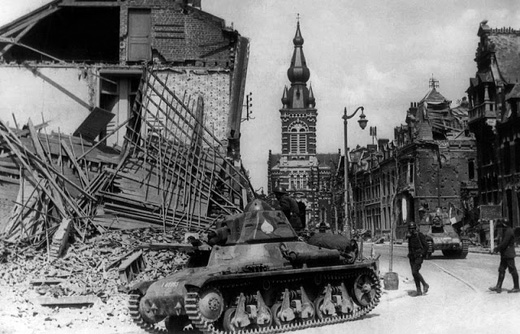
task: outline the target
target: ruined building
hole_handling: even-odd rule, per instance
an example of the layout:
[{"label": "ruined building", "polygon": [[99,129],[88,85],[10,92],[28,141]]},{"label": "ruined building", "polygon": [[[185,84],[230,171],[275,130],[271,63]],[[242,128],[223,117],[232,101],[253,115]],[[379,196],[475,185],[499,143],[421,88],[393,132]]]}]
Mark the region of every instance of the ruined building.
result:
[{"label": "ruined building", "polygon": [[464,98],[457,107],[451,108],[451,102],[437,91],[438,82],[432,78],[430,82],[430,89],[423,99],[418,102],[413,102],[406,113],[406,123],[394,129],[394,141],[379,140],[377,145],[369,145],[366,149],[353,151],[351,155],[358,155],[352,159],[354,164],[353,168],[352,185],[355,219],[354,226],[371,230],[376,235],[390,232],[390,221],[396,221],[396,238],[403,239],[406,232],[407,223],[419,219],[418,211],[421,206],[431,211],[440,208],[449,213],[453,223],[466,224],[470,217],[469,213],[474,207],[473,197],[476,193],[476,183],[477,177],[475,159],[475,141],[467,126],[468,110],[468,102]]},{"label": "ruined building", "polygon": [[470,85],[467,91],[470,100],[469,127],[476,137],[477,149],[478,154],[476,164],[478,171],[478,205],[501,205],[501,216],[507,218],[512,226],[516,227],[520,226],[520,86],[520,30],[509,28],[491,29],[484,20],[479,27],[478,34],[480,41],[477,48],[475,60],[478,68],[475,77],[470,79]]},{"label": "ruined building", "polygon": [[0,28],[0,233],[12,238],[41,236],[42,226],[71,228],[82,236],[90,229],[139,227],[147,224],[195,229],[207,228],[211,217],[240,211],[251,196],[251,188],[240,161],[240,126],[249,49],[247,39],[225,24],[224,20],[201,10],[200,0],[108,0],[102,1],[56,0]]},{"label": "ruined building", "polygon": [[310,76],[303,51],[303,39],[298,22],[295,36],[293,40],[294,48],[290,66],[287,72],[288,78],[291,84],[289,88],[284,88],[281,101],[282,105],[280,112],[282,135],[281,154],[274,154],[269,150],[268,167],[268,192],[271,193],[275,187],[285,187],[291,197],[295,198],[305,210],[305,220],[308,226],[312,227],[320,222],[324,222],[332,226],[336,220],[332,204],[332,196],[330,179],[335,165],[339,160],[339,154],[318,154],[316,148],[316,127],[317,117],[316,100],[312,88],[306,86]]}]

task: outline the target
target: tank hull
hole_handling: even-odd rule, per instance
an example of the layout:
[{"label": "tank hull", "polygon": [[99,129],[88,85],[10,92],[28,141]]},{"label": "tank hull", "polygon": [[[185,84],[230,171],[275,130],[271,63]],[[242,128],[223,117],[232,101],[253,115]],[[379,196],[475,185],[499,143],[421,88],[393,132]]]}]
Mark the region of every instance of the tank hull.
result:
[{"label": "tank hull", "polygon": [[186,268],[160,280],[137,284],[130,292],[130,314],[137,324],[150,333],[164,332],[179,333],[187,328],[204,333],[230,333],[239,331],[261,333],[275,333],[355,320],[370,312],[379,302],[381,292],[377,259],[359,259],[349,264],[338,250],[314,246],[299,240],[294,232],[288,233],[285,229],[289,225],[285,218],[274,212],[259,211],[251,215],[238,216],[242,229],[234,232],[230,231],[226,244],[213,246],[206,265],[194,268]]}]

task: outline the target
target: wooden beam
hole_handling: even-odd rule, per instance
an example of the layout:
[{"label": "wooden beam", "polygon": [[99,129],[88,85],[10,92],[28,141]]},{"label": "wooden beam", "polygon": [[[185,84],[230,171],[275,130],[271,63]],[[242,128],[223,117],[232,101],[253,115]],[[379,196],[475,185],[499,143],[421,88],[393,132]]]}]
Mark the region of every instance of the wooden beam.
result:
[{"label": "wooden beam", "polygon": [[33,25],[38,22],[42,19],[56,12],[59,8],[55,7],[54,5],[50,4],[48,8],[41,9],[40,13],[30,13],[25,16],[18,19],[17,21],[3,27],[10,26],[11,24],[12,28],[8,29],[1,34],[1,37],[8,37],[17,32],[24,29],[29,25]]},{"label": "wooden beam", "polygon": [[130,256],[122,262],[118,269],[119,273],[120,279],[123,283],[128,283],[132,281],[139,273],[145,269],[145,263],[142,254],[144,252],[140,251]]},{"label": "wooden beam", "polygon": [[62,307],[75,306],[73,307],[81,306],[85,306],[92,305],[98,301],[100,297],[89,295],[91,296],[63,296],[58,298],[50,297],[41,297],[37,298],[37,302],[43,306],[58,307]]},{"label": "wooden beam", "polygon": [[[35,23],[30,24],[21,32],[14,38],[13,37],[14,42],[18,43],[23,36],[36,25],[37,22],[33,22]],[[2,56],[10,49],[16,44],[13,43],[11,43],[7,45],[0,51],[0,56]],[[15,120],[15,125],[16,123],[16,118]]]},{"label": "wooden beam", "polygon": [[87,177],[84,173],[82,168],[79,165],[71,149],[63,139],[61,142],[62,146],[74,166],[75,167],[78,174],[83,183],[84,187],[88,187],[89,183],[90,183]]}]

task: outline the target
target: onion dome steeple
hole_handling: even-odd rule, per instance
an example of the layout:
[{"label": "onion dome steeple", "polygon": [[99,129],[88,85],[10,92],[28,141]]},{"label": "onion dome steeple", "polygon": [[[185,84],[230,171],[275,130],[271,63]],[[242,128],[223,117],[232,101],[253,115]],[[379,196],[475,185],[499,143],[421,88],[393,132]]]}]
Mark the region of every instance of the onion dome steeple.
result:
[{"label": "onion dome steeple", "polygon": [[295,35],[293,39],[294,49],[289,69],[287,71],[287,76],[291,83],[290,88],[286,91],[284,91],[284,96],[282,101],[284,108],[295,109],[314,108],[315,102],[313,94],[309,90],[306,84],[310,77],[310,72],[306,62],[302,47],[304,42],[304,40],[301,33],[299,20],[298,22]]},{"label": "onion dome steeple", "polygon": [[293,40],[294,48],[293,55],[291,61],[291,65],[287,72],[288,77],[292,84],[299,83],[306,83],[310,77],[310,72],[307,66],[302,47],[304,42],[304,40],[301,34],[299,21],[298,23],[295,36]]}]

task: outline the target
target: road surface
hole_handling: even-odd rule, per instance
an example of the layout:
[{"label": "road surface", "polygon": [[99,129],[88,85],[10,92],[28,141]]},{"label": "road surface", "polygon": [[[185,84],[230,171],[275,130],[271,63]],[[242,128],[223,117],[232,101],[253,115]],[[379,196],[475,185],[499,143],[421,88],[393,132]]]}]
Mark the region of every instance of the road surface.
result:
[{"label": "road surface", "polygon": [[[381,302],[365,319],[333,326],[310,329],[302,332],[316,334],[334,334],[338,333],[373,334],[377,333],[400,334],[414,333],[421,334],[439,333],[445,334],[488,333],[515,334],[520,333],[520,294],[510,294],[505,291],[499,294],[488,291],[488,287],[496,284],[499,255],[469,253],[466,259],[448,259],[443,257],[440,251],[435,252],[430,260],[424,262],[421,272],[430,286],[430,290],[426,296],[414,297],[415,287],[406,255],[408,249],[403,245],[395,245],[392,269],[399,277],[399,287],[397,291],[385,291]],[[380,267],[381,275],[389,271],[389,245],[374,245],[374,252],[380,255]],[[510,289],[513,285],[511,277],[507,272],[503,288]],[[371,245],[364,244],[364,254],[370,254]]]}]

